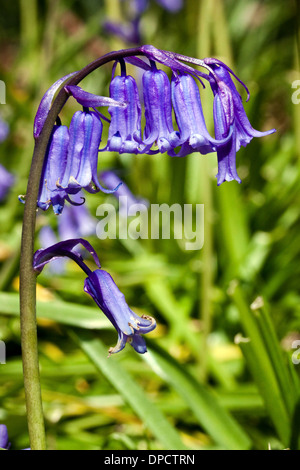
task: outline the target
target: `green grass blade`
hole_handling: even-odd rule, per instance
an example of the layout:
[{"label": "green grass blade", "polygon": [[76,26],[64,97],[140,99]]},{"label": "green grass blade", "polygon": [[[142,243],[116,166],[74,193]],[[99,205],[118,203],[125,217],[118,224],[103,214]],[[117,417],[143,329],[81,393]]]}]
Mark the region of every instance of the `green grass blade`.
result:
[{"label": "green grass blade", "polygon": [[255,315],[248,306],[243,296],[240,286],[234,285],[230,291],[238,309],[240,314],[242,323],[246,334],[250,341],[245,343],[240,341],[239,344],[245,357],[250,370],[265,402],[268,413],[272,420],[279,436],[284,445],[288,445],[291,429],[291,425],[289,416],[273,366],[265,344],[258,326]]},{"label": "green grass blade", "polygon": [[103,374],[107,379],[116,389],[124,399],[132,408],[152,433],[161,443],[165,450],[181,450],[186,449],[178,433],[156,406],[147,396],[143,389],[137,384],[119,362],[113,358],[107,358],[107,350],[100,340],[93,337],[93,335],[87,332],[76,331],[70,331],[70,336],[80,347],[94,364]]},{"label": "green grass blade", "polygon": [[[58,322],[62,324],[89,329],[108,329],[112,327],[109,321],[107,320],[99,309],[82,305],[74,304],[56,300],[51,301],[51,302],[37,301],[37,317]],[[0,314],[19,316],[19,298],[18,294],[0,292]]]},{"label": "green grass blade", "polygon": [[169,383],[170,383],[188,405],[200,424],[217,443],[227,449],[242,450],[251,448],[251,441],[239,425],[220,404],[217,397],[206,387],[199,383],[170,356],[164,350],[156,348],[148,348],[149,354],[144,356],[145,359],[154,370]]}]

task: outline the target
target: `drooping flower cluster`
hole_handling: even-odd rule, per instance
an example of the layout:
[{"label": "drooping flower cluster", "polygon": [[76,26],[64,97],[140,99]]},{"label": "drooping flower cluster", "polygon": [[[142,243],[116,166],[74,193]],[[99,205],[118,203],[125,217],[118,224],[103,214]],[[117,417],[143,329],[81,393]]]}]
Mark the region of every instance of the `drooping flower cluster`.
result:
[{"label": "drooping flower cluster", "polygon": [[[123,58],[121,50],[119,60],[114,64],[109,97],[103,97],[91,94],[74,85],[66,85],[65,89],[84,109],[75,113],[69,127],[58,124],[53,129],[45,160],[38,201],[38,207],[46,210],[51,204],[56,214],[62,213],[65,199],[72,203],[72,195],[76,194],[83,188],[90,192],[104,191],[111,192],[118,188],[104,189],[97,177],[98,152],[107,151],[136,154],[154,154],[167,152],[171,156],[183,157],[194,152],[205,154],[216,152],[218,157],[217,184],[233,180],[241,182],[236,170],[236,153],[242,145],[246,146],[253,137],[259,137],[274,133],[274,129],[264,132],[257,131],[252,128],[244,110],[241,98],[231,77],[233,73],[225,64],[215,59],[199,60],[157,49],[152,46],[142,46],[138,52],[147,59],[143,60],[135,56]],[[213,111],[215,136],[211,136],[207,129],[201,103],[198,81],[204,86],[203,80],[208,81],[214,96],[214,104]],[[52,98],[57,88],[69,77],[64,77],[51,87],[43,99],[36,117],[35,126],[35,136],[38,137],[50,107]],[[135,79],[127,74],[125,60],[142,71],[142,93],[140,93]],[[100,149],[104,121],[109,121],[108,139],[105,145]],[[96,108],[107,105],[111,120],[102,115]],[[188,64],[193,64],[205,68],[208,73],[202,72]],[[171,80],[167,73],[159,68],[160,64],[168,68],[171,74]],[[115,74],[118,61],[120,63],[121,75]],[[144,109],[145,127],[142,127]],[[143,95],[143,107],[140,99]],[[173,119],[174,113],[176,124]]]},{"label": "drooping flower cluster", "polygon": [[[84,289],[93,299],[115,328],[118,334],[118,341],[117,345],[109,350],[109,354],[117,353],[123,349],[127,342],[139,353],[144,354],[147,350],[145,340],[141,335],[148,333],[156,327],[156,323],[154,319],[148,316],[144,315],[140,317],[133,312],[126,303],[124,295],[119,290],[112,278],[110,274],[102,269],[100,263],[99,259],[92,246],[85,240],[80,238],[63,241],[45,249],[38,250],[34,256],[33,266],[36,272],[40,273],[46,264],[62,257],[68,257],[74,260],[88,276],[85,280],[84,285]],[[92,272],[83,261],[80,253],[74,249],[80,243],[87,251],[91,253],[98,268]]]}]

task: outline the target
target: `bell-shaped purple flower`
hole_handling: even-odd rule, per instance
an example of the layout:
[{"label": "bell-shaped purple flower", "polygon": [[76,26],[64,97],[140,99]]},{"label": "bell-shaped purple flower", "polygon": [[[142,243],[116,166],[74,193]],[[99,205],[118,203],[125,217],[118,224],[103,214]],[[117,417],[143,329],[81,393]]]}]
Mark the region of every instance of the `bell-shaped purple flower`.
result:
[{"label": "bell-shaped purple flower", "polygon": [[[84,289],[93,299],[117,330],[119,339],[117,345],[109,350],[110,354],[120,352],[124,347],[128,341],[137,352],[142,353],[146,353],[146,345],[144,340],[140,335],[145,334],[155,329],[156,323],[154,319],[145,315],[140,317],[133,312],[128,306],[123,295],[117,287],[109,273],[101,269],[100,261],[92,246],[85,240],[80,238],[60,242],[45,249],[40,249],[34,254],[33,263],[33,268],[37,273],[41,273],[45,265],[52,261],[62,257],[68,257],[74,260],[88,276],[84,285]],[[79,243],[92,254],[95,262],[99,269],[92,272],[84,262],[80,253],[75,248]]]},{"label": "bell-shaped purple flower", "polygon": [[220,139],[226,137],[231,132],[231,139],[226,143],[217,147],[218,163],[218,169],[217,180],[218,186],[225,181],[237,180],[240,184],[241,181],[237,174],[236,167],[236,152],[240,149],[241,145],[245,146],[251,141],[253,137],[262,137],[276,132],[275,128],[265,132],[256,131],[251,125],[244,109],[241,98],[232,80],[227,67],[220,62],[214,59],[206,59],[206,63],[211,67],[217,79],[216,84],[212,84],[214,96],[214,116],[215,132],[216,138]]},{"label": "bell-shaped purple flower", "polygon": [[251,125],[244,109],[241,97],[237,90],[228,70],[224,67],[217,65],[211,65],[211,67],[215,73],[222,82],[226,84],[231,93],[232,97],[234,112],[234,121],[236,128],[236,152],[240,149],[241,145],[245,146],[250,143],[253,137],[261,137],[269,135],[277,131],[273,129],[264,132],[256,131]]},{"label": "bell-shaped purple flower", "polygon": [[95,174],[97,179],[98,150],[100,145],[103,125],[97,113],[93,112],[77,111],[72,118],[69,131],[70,138],[68,147],[67,160],[63,176],[59,184],[60,187],[73,194],[83,188],[88,186],[91,182]]},{"label": "bell-shaped purple flower", "polygon": [[118,341],[117,345],[109,350],[109,354],[116,353],[122,350],[128,341],[138,353],[144,354],[147,350],[145,341],[140,334],[146,334],[153,330],[156,326],[155,319],[144,315],[140,317],[133,312],[127,304],[124,296],[119,290],[109,273],[103,270],[99,269],[91,274],[85,281],[84,290],[88,293],[111,322],[118,332]]},{"label": "bell-shaped purple flower", "polygon": [[[173,150],[168,152],[171,156],[182,157],[194,152],[199,152],[205,154],[216,151],[217,146],[226,142],[226,139],[217,140],[210,136],[207,130],[203,113],[199,89],[195,80],[191,75],[179,72],[172,75],[172,101],[178,126],[180,133],[180,142],[182,145],[180,151],[176,154]],[[230,135],[227,138],[229,141]]]},{"label": "bell-shaped purple flower", "polygon": [[128,103],[125,108],[115,107],[109,107],[108,110],[111,116],[111,122],[109,128],[108,140],[107,145],[104,150],[115,151],[121,153],[131,153],[136,154],[141,153],[139,141],[141,141],[141,108],[138,90],[136,83],[133,77],[124,74],[113,78],[110,85],[110,97],[116,101]]},{"label": "bell-shaped purple flower", "polygon": [[7,450],[9,449],[11,444],[10,445],[9,440],[7,428],[4,424],[0,424],[0,449],[4,449]]},{"label": "bell-shaped purple flower", "polygon": [[15,177],[9,172],[0,164],[0,201],[4,199],[7,194],[8,191],[13,184],[15,179]]},{"label": "bell-shaped purple flower", "polygon": [[49,142],[47,151],[44,162],[37,204],[42,210],[47,210],[52,204],[55,214],[60,214],[63,209],[65,199],[68,199],[68,194],[58,186],[63,175],[66,164],[69,139],[69,132],[67,126],[54,126],[53,132]]},{"label": "bell-shaped purple flower", "polygon": [[118,188],[111,190],[103,188],[98,179],[97,172],[99,147],[101,140],[103,125],[97,112],[81,111],[77,111],[72,118],[69,131],[69,140],[66,163],[64,169],[63,175],[57,186],[69,194],[76,194],[83,188],[91,192],[95,192],[90,186],[91,182],[95,185],[96,191],[100,190],[109,194]]},{"label": "bell-shaped purple flower", "polygon": [[157,68],[152,64],[152,69],[143,73],[143,88],[145,111],[146,124],[144,134],[143,144],[149,149],[155,142],[156,143],[160,152],[162,153],[167,152],[179,145],[179,133],[174,130],[172,120],[171,86],[168,76],[164,71],[156,69]]},{"label": "bell-shaped purple flower", "polygon": [[[230,127],[231,139],[225,144],[217,148],[218,163],[217,184],[219,185],[226,181],[230,181],[235,180],[239,183],[241,183],[241,179],[239,177],[237,173],[236,166],[236,128],[234,124]],[[215,131],[216,137],[222,138],[228,131],[228,127],[224,110],[222,106],[220,98],[218,94],[216,94],[214,100],[214,109]]]}]

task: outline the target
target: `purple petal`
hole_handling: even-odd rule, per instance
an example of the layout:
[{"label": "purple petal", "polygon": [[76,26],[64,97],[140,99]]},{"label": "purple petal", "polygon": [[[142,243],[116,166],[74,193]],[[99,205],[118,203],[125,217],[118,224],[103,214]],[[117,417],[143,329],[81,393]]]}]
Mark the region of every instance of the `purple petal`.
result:
[{"label": "purple petal", "polygon": [[[45,226],[40,229],[38,237],[39,239],[40,246],[44,249],[49,247],[57,243],[57,237],[55,233],[50,226]],[[65,269],[65,260],[61,259],[53,260],[53,261],[50,266],[50,271],[48,271],[52,274],[59,275],[63,273]]]},{"label": "purple petal", "polygon": [[[167,51],[160,50],[151,45],[145,45],[140,48],[149,59],[160,63],[171,69],[174,72],[185,72],[190,74],[200,79],[199,77],[203,78],[210,81],[211,79],[208,74],[205,74],[197,70],[192,67],[182,63],[180,60],[190,59],[189,57],[177,54]],[[197,65],[204,65],[204,62],[200,60],[197,60]],[[201,82],[203,86],[205,85]]]},{"label": "purple petal", "polygon": [[85,107],[90,108],[101,107],[105,106],[116,107],[126,108],[127,104],[124,102],[117,101],[113,99],[108,97],[104,97],[92,94],[83,90],[83,89],[78,86],[73,85],[71,86],[65,86],[65,90],[75,98],[78,103]]},{"label": "purple petal", "polygon": [[[180,133],[180,143],[184,143],[180,151],[176,156],[184,156],[188,153],[198,151],[203,154],[215,151],[215,146],[223,144],[230,139],[229,135],[226,139],[217,140],[211,137],[207,130],[203,113],[199,89],[193,77],[189,75],[180,73],[172,76],[172,101],[175,114]],[[173,157],[175,154],[171,154]]]},{"label": "purple petal", "polygon": [[57,186],[63,174],[63,170],[66,164],[67,149],[69,138],[68,128],[65,126],[54,126],[45,157],[44,162],[40,184],[37,206],[43,210],[47,210],[50,206],[52,204],[55,214],[60,214],[63,210],[65,198],[68,194]]},{"label": "purple petal", "polygon": [[129,63],[146,71],[151,70],[151,66],[148,64],[143,60],[139,58],[132,56],[134,57],[127,57],[123,60],[125,60],[125,62]]},{"label": "purple petal", "polygon": [[45,265],[55,259],[66,256],[72,255],[74,256],[69,256],[76,261],[77,257],[80,265],[82,264],[82,259],[81,255],[73,250],[76,245],[80,244],[92,255],[97,266],[101,267],[99,259],[91,244],[82,238],[67,240],[55,244],[45,249],[41,249],[36,251],[34,255],[33,262],[33,267],[36,272],[41,273]]},{"label": "purple petal", "polygon": [[229,89],[232,96],[232,101],[234,108],[234,118],[235,120],[237,133],[236,138],[236,148],[237,152],[240,149],[241,145],[246,146],[250,142],[253,137],[261,137],[269,135],[277,131],[274,129],[265,132],[261,132],[254,129],[251,125],[244,109],[241,98],[232,80],[228,71],[224,68],[220,66],[212,66],[213,70],[220,79],[227,89]]},{"label": "purple petal", "polygon": [[[235,180],[241,183],[236,170],[236,134],[235,123],[232,126],[232,136],[230,140],[225,144],[217,147],[218,165],[217,184],[219,185],[226,181],[230,181]],[[214,110],[215,132],[217,138],[223,135],[227,125],[224,109],[223,109],[221,100],[218,94],[216,94],[214,100]]]},{"label": "purple petal", "polygon": [[44,95],[41,101],[36,114],[34,122],[34,138],[37,138],[40,134],[50,110],[53,98],[55,94],[62,84],[71,77],[78,72],[73,72],[61,78],[54,83],[47,91]]},{"label": "purple petal", "polygon": [[[204,61],[205,64],[212,66],[217,65],[222,67],[219,68],[225,72],[225,69],[236,78],[236,79],[245,89],[247,93],[247,101],[248,101],[250,97],[250,93],[248,88],[247,87],[244,82],[243,83],[226,64],[221,61],[217,59],[211,58],[205,58]],[[212,68],[215,72],[217,69],[217,67],[212,67]],[[236,87],[233,84],[234,88]]]},{"label": "purple petal", "polygon": [[161,70],[156,70],[154,69],[144,73],[143,78],[143,86],[146,124],[144,134],[143,144],[150,147],[156,142],[160,152],[163,153],[172,149],[179,145],[179,133],[174,130],[172,120],[171,86],[167,74]]},{"label": "purple petal", "polygon": [[101,140],[103,125],[97,113],[93,112],[87,113],[78,110],[74,115],[71,122],[69,133],[70,137],[67,157],[67,161],[63,177],[61,181],[60,186],[68,192],[73,193],[90,184],[93,178],[93,172],[96,167],[97,170],[98,156],[98,152]]},{"label": "purple petal", "polygon": [[131,342],[133,347],[140,353],[144,353],[147,350],[143,346],[143,341],[138,338],[140,334],[145,334],[153,330],[156,324],[153,318],[144,316],[140,317],[133,312],[128,306],[124,296],[119,290],[109,273],[99,269],[90,274],[85,281],[84,290],[88,293],[111,322],[118,332],[118,342],[115,348],[110,349],[110,354],[118,352],[125,347],[127,342]]},{"label": "purple petal", "polygon": [[124,101],[129,105],[124,109],[109,107],[108,110],[111,116],[111,123],[109,127],[109,132],[107,145],[104,150],[115,151],[121,153],[141,153],[137,140],[141,141],[141,108],[138,90],[136,83],[133,77],[129,76],[117,76],[111,81],[110,88],[110,96],[119,101]]}]

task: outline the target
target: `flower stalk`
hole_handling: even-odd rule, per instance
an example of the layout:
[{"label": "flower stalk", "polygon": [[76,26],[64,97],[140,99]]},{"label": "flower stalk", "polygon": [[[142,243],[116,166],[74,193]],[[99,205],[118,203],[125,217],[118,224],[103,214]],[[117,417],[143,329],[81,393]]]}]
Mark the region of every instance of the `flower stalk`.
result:
[{"label": "flower stalk", "polygon": [[[26,406],[30,445],[32,450],[42,450],[46,449],[46,444],[41,392],[38,353],[36,314],[36,274],[33,269],[33,262],[36,216],[36,210],[38,194],[44,159],[53,127],[60,112],[68,98],[68,94],[63,87],[53,103],[40,134],[36,139],[28,183],[24,211],[21,247],[20,274],[20,303],[21,337],[23,371]],[[90,73],[107,62],[126,56],[135,55],[141,55],[140,48],[125,51],[113,52],[93,62],[81,70],[68,81],[67,85],[76,85]]]}]

